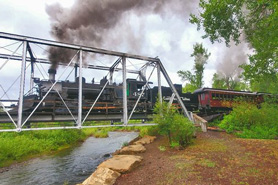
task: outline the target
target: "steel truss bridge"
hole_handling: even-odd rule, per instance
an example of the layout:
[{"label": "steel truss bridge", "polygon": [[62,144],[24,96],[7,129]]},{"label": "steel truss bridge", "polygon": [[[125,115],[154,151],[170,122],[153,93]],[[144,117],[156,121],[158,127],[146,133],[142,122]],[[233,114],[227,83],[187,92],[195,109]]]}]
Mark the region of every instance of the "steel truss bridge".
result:
[{"label": "steel truss bridge", "polygon": [[[185,116],[192,120],[191,116],[184,105],[167,72],[159,58],[155,58],[113,51],[85,46],[59,42],[26,36],[0,32],[0,49],[6,48],[2,46],[1,41],[5,42],[8,41],[18,42],[19,46],[15,50],[8,54],[0,51],[0,79],[1,77],[1,71],[5,69],[5,65],[10,61],[21,61],[21,70],[17,80],[21,81],[18,88],[19,96],[11,100],[8,96],[11,86],[5,90],[0,83],[0,90],[2,90],[5,95],[0,96],[0,109],[2,106],[2,112],[0,112],[0,125],[4,123],[12,123],[14,128],[1,128],[0,131],[13,131],[40,130],[82,128],[93,127],[122,126],[136,126],[155,125],[155,123],[133,124],[129,123],[131,119],[147,119],[151,118],[151,115],[146,113],[136,113],[135,109],[144,91],[143,90],[131,112],[129,114],[127,107],[127,73],[137,74],[140,79],[144,79],[146,82],[145,87],[147,86],[155,68],[157,72],[158,95],[159,93],[159,101],[162,102],[161,76],[163,75],[166,81],[171,89],[173,94],[170,101],[171,102],[176,98]],[[31,113],[25,114],[23,108],[23,101],[26,91],[26,76],[30,75],[30,91],[34,86],[34,67],[38,64],[45,64],[50,66],[51,62],[45,58],[36,57],[33,47],[33,45],[38,45],[41,47],[56,47],[74,50],[75,54],[71,60],[67,63],[59,64],[65,66],[61,74],[57,80],[53,82],[50,88]],[[67,115],[61,114],[46,113],[42,112],[36,112],[37,109],[49,93],[55,86],[62,76],[71,66],[77,66],[78,68],[79,79],[78,84],[78,104],[76,113],[69,112]],[[116,72],[121,72],[123,93],[123,103],[122,110],[118,113],[103,114],[91,113],[101,94],[103,92],[107,85],[113,83],[113,74]],[[83,94],[82,82],[83,72],[84,68],[108,71],[108,80],[101,90],[97,98],[85,115],[82,109],[82,92]],[[89,53],[94,54],[99,54],[103,56],[112,56],[117,57],[116,61],[110,66],[85,64],[83,57]],[[55,121],[60,122],[71,121],[75,123],[71,126],[44,127],[42,128],[27,127],[30,122],[53,122]],[[84,122],[94,120],[121,120],[121,125],[101,125],[85,126]],[[133,60],[140,61],[144,61],[144,64],[137,70],[127,68],[127,59],[133,66]],[[5,103],[7,102],[14,102],[18,104],[18,109],[16,113],[9,111],[9,107]],[[148,67],[152,67],[152,71],[148,78],[146,76],[146,71]],[[31,74],[27,74],[27,68],[30,64],[32,67]],[[17,54],[18,48],[22,49],[21,55]],[[118,67],[120,63],[122,67]],[[29,65],[27,67],[27,61]]]}]

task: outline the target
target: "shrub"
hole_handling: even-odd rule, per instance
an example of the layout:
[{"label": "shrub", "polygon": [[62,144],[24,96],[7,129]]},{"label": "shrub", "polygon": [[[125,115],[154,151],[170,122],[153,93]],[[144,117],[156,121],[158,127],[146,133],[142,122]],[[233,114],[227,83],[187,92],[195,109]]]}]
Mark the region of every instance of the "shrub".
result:
[{"label": "shrub", "polygon": [[167,102],[162,102],[162,104],[160,103],[156,103],[154,111],[155,111],[154,120],[158,125],[158,132],[159,134],[167,136],[169,141],[170,145],[172,145],[172,143],[179,143],[179,145],[183,147],[186,146],[191,143],[195,130],[195,128],[193,124],[187,118],[180,114],[175,106],[170,106],[169,108]]},{"label": "shrub", "polygon": [[278,136],[278,105],[274,103],[268,102],[262,103],[259,108],[254,104],[245,102],[235,105],[232,112],[228,115],[224,116],[224,118],[219,125],[219,127],[225,130],[230,133],[236,133],[240,137],[246,138],[269,139],[273,139]]},{"label": "shrub", "polygon": [[195,128],[191,121],[190,122],[187,118],[180,114],[175,114],[173,119],[173,123],[171,126],[171,128],[173,140],[174,141],[178,142],[180,146],[184,147],[188,145],[192,142],[192,140],[195,130]]}]

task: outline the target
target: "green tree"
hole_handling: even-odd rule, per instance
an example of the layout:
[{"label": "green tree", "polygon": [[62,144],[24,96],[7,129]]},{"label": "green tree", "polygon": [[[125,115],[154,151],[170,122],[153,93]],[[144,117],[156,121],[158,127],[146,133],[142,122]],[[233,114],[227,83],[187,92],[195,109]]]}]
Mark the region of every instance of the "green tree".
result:
[{"label": "green tree", "polygon": [[278,75],[277,73],[275,78],[273,75],[265,75],[254,78],[250,80],[250,88],[253,90],[251,91],[264,92],[268,92],[276,94],[278,94]]},{"label": "green tree", "polygon": [[[249,83],[264,83],[265,77],[266,76],[277,80],[271,80],[277,87],[278,55],[278,1],[266,0],[221,0],[223,1],[215,0],[200,0],[199,6],[201,10],[199,15],[191,15],[190,23],[196,23],[198,31],[202,27],[205,32],[204,38],[209,38],[212,43],[225,41],[228,46],[232,40],[238,43],[243,36],[253,50],[253,54],[249,56],[250,63],[242,66],[244,69],[244,77],[252,82]],[[271,89],[266,89],[267,91],[271,91]]]},{"label": "green tree", "polygon": [[246,83],[241,80],[243,79],[239,78],[234,78],[231,76],[226,76],[220,75],[216,73],[214,73],[212,81],[212,87],[215,88],[221,89],[234,90],[246,90],[248,89]]},{"label": "green tree", "polygon": [[193,47],[193,52],[190,56],[195,58],[194,61],[195,62],[193,70],[194,70],[194,72],[188,71],[179,70],[178,73],[179,77],[183,78],[181,79],[188,82],[185,86],[184,89],[186,92],[192,92],[197,89],[202,87],[204,83],[203,80],[204,69],[204,65],[206,64],[208,59],[210,55],[210,53],[208,53],[207,49],[204,48],[202,44],[198,43],[196,43]]}]

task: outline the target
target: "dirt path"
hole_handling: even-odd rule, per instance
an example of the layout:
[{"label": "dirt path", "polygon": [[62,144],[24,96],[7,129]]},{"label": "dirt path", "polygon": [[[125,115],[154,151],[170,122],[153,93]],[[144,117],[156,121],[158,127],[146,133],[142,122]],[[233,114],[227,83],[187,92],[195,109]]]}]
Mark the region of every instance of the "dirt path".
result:
[{"label": "dirt path", "polygon": [[140,155],[144,157],[142,165],[130,173],[122,175],[116,182],[117,185],[168,185],[173,184],[177,185],[184,184],[243,184],[245,185],[250,184],[278,184],[278,140],[267,140],[239,139],[225,133],[215,132],[209,132],[207,133],[199,133],[193,145],[182,151],[167,148],[166,151],[161,151],[161,146],[167,145],[166,140],[161,137],[151,144],[146,146],[147,150],[146,153]]}]

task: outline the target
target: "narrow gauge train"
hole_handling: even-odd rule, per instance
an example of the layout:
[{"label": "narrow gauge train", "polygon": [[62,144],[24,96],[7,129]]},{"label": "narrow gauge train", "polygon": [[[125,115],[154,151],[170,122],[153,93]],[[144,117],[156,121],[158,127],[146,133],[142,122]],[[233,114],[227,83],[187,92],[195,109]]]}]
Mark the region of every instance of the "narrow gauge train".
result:
[{"label": "narrow gauge train", "polygon": [[[38,107],[36,112],[42,112],[56,114],[69,114],[69,109],[73,114],[77,114],[78,100],[79,77],[77,77],[75,82],[65,81],[58,81],[54,87]],[[113,83],[106,86],[104,90],[101,94],[97,102],[92,110],[92,114],[105,114],[122,112],[123,108],[123,102],[122,84]],[[56,71],[51,69],[49,71],[49,80],[42,80],[38,79],[34,80],[37,86],[37,91],[36,93],[24,96],[23,110],[26,115],[33,110],[43,98],[55,81],[55,77]],[[93,78],[91,83],[87,83],[85,78],[82,78],[83,85],[82,96],[82,104],[83,114],[87,113],[103,88],[107,81],[105,76],[99,83],[95,83]],[[157,97],[158,87],[148,87],[144,92],[135,110],[137,112],[152,113]],[[128,109],[129,113],[132,110],[146,83],[145,81],[139,81],[135,79],[127,79],[127,89]],[[188,93],[182,93],[182,86],[175,84],[175,86],[185,105],[189,111],[197,110],[198,106],[198,99],[194,94]],[[173,93],[169,87],[162,87],[163,99],[168,101]],[[16,105],[12,111],[16,111],[17,107]],[[175,99],[173,103],[178,103]]]},{"label": "narrow gauge train", "polygon": [[[254,102],[258,104],[263,103],[265,93],[261,93],[242,91],[225,90],[221,89],[207,88],[198,89],[193,93],[182,93],[182,85],[178,84],[174,84],[175,87],[188,111],[195,111],[199,110],[202,113],[210,113],[231,111],[233,102],[240,100]],[[78,95],[79,79],[77,77],[75,82],[65,81],[57,82],[55,86],[41,104],[38,108],[36,112],[43,112],[57,114],[68,114],[69,110],[75,114],[77,113],[78,101]],[[113,83],[106,86],[105,90],[102,93],[92,111],[94,114],[98,113],[102,114],[117,113],[122,112],[123,103],[122,88],[122,84]],[[37,93],[24,96],[23,110],[26,115],[33,110],[41,100],[55,81],[55,75],[56,71],[49,69],[49,80],[42,80],[36,79],[35,82],[37,85]],[[98,84],[94,82],[94,78],[90,84],[86,82],[85,78],[82,78],[83,93],[82,102],[83,113],[87,113],[108,80],[104,77]],[[158,91],[158,87],[156,86],[152,88],[149,85],[144,92],[135,110],[137,112],[152,113],[157,97]],[[127,89],[128,111],[132,110],[146,82],[133,79],[127,79]],[[164,100],[168,101],[173,93],[169,87],[162,87],[162,95]],[[11,111],[17,111],[17,106],[16,105]],[[176,98],[172,104],[177,104]]]}]

